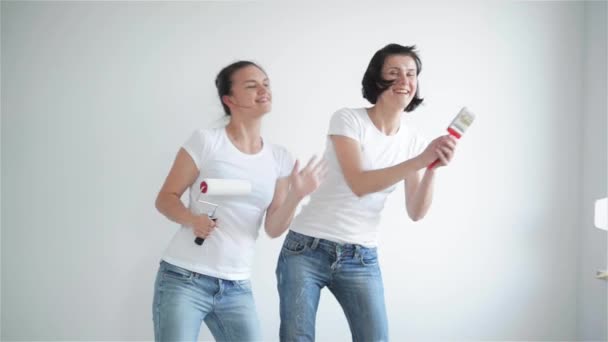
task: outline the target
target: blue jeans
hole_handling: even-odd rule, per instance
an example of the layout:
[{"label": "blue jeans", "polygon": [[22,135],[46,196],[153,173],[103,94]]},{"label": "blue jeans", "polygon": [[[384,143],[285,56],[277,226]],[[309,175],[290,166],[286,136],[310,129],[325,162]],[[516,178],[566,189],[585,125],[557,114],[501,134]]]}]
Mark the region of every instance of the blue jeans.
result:
[{"label": "blue jeans", "polygon": [[382,279],[377,257],[376,248],[366,248],[359,245],[341,244],[308,236],[290,231],[286,237],[280,254],[276,271],[280,303],[280,341],[314,341],[316,314],[322,288],[327,287],[333,294],[341,306],[348,321],[353,341],[388,341],[388,328]]},{"label": "blue jeans", "polygon": [[203,319],[217,341],[246,341],[261,340],[261,330],[255,307],[249,280],[235,281],[224,280],[200,274],[175,266],[164,261],[161,261],[156,280],[153,304],[153,314],[155,337],[155,341],[196,341]]}]

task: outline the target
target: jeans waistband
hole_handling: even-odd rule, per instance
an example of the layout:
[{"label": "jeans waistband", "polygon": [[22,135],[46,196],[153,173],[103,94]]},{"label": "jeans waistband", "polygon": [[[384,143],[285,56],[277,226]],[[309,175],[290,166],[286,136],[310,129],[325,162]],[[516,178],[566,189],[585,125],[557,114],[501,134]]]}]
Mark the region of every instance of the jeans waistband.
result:
[{"label": "jeans waistband", "polygon": [[365,247],[361,245],[356,244],[340,243],[320,238],[310,236],[295,232],[290,230],[286,238],[304,243],[308,246],[313,250],[319,247],[324,247],[333,250],[338,248],[344,251],[353,250],[353,251],[360,250],[364,250],[375,251],[377,247]]},{"label": "jeans waistband", "polygon": [[230,280],[219,278],[212,276],[200,273],[195,272],[179,266],[173,264],[161,259],[160,262],[160,266],[161,270],[167,270],[167,269],[172,271],[194,279],[205,279],[213,282],[222,283],[230,283],[245,284],[250,283],[250,279],[240,280]]}]

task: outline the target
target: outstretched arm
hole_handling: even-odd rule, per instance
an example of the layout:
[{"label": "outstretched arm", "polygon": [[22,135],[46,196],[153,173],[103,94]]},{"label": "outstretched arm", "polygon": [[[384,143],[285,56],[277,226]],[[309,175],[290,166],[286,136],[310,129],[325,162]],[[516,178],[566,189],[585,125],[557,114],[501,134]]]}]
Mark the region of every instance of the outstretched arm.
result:
[{"label": "outstretched arm", "polygon": [[418,156],[400,163],[393,166],[374,170],[363,170],[362,165],[361,148],[359,142],[346,136],[332,135],[331,140],[335,149],[336,155],[346,181],[348,185],[355,195],[360,197],[372,193],[381,191],[397,183],[405,178],[408,174],[412,174],[432,163],[437,157],[434,151],[428,149]]}]

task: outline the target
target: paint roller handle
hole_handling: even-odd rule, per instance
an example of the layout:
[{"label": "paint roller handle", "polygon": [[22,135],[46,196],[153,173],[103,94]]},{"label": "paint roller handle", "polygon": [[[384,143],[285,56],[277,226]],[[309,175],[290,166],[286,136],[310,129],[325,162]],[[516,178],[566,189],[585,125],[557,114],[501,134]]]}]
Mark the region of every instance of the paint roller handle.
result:
[{"label": "paint roller handle", "polygon": [[[205,239],[201,237],[196,237],[194,241],[195,243],[196,244],[200,246],[202,245]],[[215,223],[217,219],[218,218],[211,217],[209,218],[214,221]]]}]

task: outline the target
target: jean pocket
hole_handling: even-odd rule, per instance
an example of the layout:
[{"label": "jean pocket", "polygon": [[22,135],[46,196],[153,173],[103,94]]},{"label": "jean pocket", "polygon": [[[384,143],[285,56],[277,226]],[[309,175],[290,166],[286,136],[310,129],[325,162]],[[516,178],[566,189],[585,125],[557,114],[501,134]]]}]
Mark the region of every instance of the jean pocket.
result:
[{"label": "jean pocket", "polygon": [[359,252],[359,258],[362,265],[368,266],[377,265],[378,263],[377,252],[375,248],[374,249],[368,248],[361,248]]},{"label": "jean pocket", "polygon": [[239,289],[243,290],[245,292],[251,292],[251,281],[249,280],[236,280],[235,283]]},{"label": "jean pocket", "polygon": [[168,264],[170,263],[165,263],[162,270],[163,278],[168,279],[166,278],[186,281],[190,281],[193,279],[194,273],[190,271],[174,265]]},{"label": "jean pocket", "polygon": [[283,244],[282,251],[288,254],[294,255],[295,254],[301,254],[306,248],[307,247],[305,242],[294,239],[286,238]]}]

